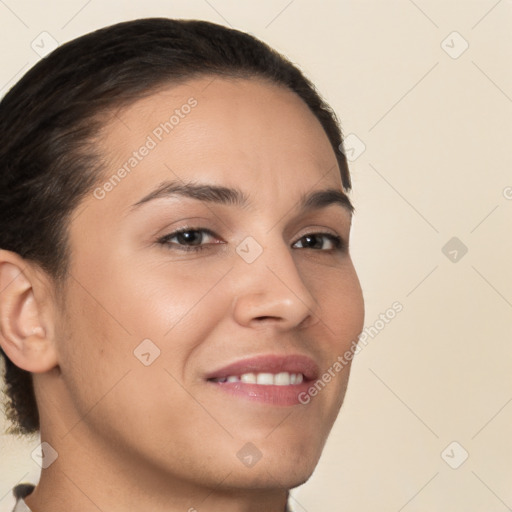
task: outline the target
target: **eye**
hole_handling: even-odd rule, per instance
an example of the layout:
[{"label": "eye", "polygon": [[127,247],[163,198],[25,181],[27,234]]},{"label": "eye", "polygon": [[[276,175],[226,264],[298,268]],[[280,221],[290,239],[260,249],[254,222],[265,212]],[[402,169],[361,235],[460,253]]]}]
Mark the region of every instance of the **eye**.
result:
[{"label": "eye", "polygon": [[311,233],[303,236],[296,242],[294,243],[292,247],[304,249],[311,249],[327,251],[342,250],[344,246],[343,240],[338,236],[327,233]]},{"label": "eye", "polygon": [[212,231],[202,228],[184,228],[164,236],[158,240],[159,244],[167,246],[173,249],[189,251],[200,250],[204,248],[204,246],[213,244],[224,243]]},{"label": "eye", "polygon": [[[174,232],[161,237],[157,242],[161,245],[167,246],[169,249],[173,249],[185,251],[200,251],[212,245],[224,243],[215,233],[208,229],[204,228],[183,228]],[[292,245],[293,248],[306,249],[311,249],[323,251],[330,251],[343,250],[344,243],[341,237],[328,233],[311,233],[303,236]]]}]

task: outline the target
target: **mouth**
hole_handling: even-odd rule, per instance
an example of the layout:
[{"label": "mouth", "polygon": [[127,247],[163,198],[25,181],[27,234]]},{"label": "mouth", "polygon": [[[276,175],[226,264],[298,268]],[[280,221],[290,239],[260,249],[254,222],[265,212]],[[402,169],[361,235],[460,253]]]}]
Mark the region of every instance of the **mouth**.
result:
[{"label": "mouth", "polygon": [[302,403],[300,397],[309,387],[311,382],[317,379],[319,373],[318,366],[311,358],[300,355],[283,356],[275,355],[268,355],[242,360],[210,373],[206,377],[208,384],[221,392],[225,392],[234,397],[277,406],[290,406]]},{"label": "mouth", "polygon": [[239,376],[235,375],[231,375],[227,377],[208,379],[209,381],[214,382],[223,383],[242,382],[248,384],[254,384],[266,386],[270,385],[281,386],[286,386],[300,384],[304,381],[304,375],[301,373],[297,373],[281,372],[276,374],[268,373],[255,373],[251,372],[249,373],[245,373]]}]

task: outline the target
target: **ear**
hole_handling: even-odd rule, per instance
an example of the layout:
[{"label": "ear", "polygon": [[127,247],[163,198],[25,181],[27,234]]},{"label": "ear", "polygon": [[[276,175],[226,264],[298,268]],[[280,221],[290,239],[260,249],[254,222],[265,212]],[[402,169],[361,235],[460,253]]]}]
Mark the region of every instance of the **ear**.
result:
[{"label": "ear", "polygon": [[12,251],[0,250],[0,345],[7,356],[14,364],[20,368],[33,373],[44,373],[58,365],[56,346],[54,342],[53,307],[53,297],[50,286],[50,279],[34,264],[25,260]]}]

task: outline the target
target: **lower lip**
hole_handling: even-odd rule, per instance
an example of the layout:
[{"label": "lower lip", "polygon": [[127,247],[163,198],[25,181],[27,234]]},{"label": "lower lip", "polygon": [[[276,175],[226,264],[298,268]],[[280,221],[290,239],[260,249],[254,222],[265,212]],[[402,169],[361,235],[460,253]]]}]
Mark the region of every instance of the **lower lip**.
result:
[{"label": "lower lip", "polygon": [[298,399],[304,396],[310,386],[309,382],[304,382],[300,384],[284,386],[251,384],[240,382],[218,382],[208,381],[209,384],[213,385],[218,389],[227,393],[249,400],[266,404],[278,406],[291,406],[305,403]]}]

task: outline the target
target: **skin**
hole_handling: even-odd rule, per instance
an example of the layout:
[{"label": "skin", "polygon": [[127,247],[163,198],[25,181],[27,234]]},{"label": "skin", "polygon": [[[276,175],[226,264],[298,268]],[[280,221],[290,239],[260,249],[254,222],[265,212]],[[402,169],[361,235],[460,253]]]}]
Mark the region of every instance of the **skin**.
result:
[{"label": "skin", "polygon": [[[34,512],[151,510],[158,511],[284,511],[288,490],[306,481],[312,472],[343,401],[349,374],[349,365],[306,405],[280,406],[255,402],[220,391],[205,381],[204,374],[243,358],[265,354],[301,354],[314,358],[323,374],[350,346],[363,328],[363,297],[348,250],[351,213],[339,203],[311,210],[298,209],[302,195],[327,188],[343,191],[335,154],[320,124],[299,97],[284,88],[258,80],[204,77],[161,91],[124,108],[106,124],[97,149],[107,167],[100,186],[121,167],[154,129],[192,96],[198,103],[102,200],[90,194],[77,206],[69,225],[70,272],[62,294],[58,294],[51,279],[32,264],[5,250],[0,253],[0,318],[2,347],[15,364],[33,373],[41,423],[41,437],[59,453],[58,459],[42,473],[40,483],[26,501]],[[174,195],[133,206],[165,180],[239,188],[248,197],[247,205],[223,204]],[[157,240],[181,228],[206,228],[216,235],[203,237],[201,251],[184,251],[183,239]],[[248,264],[234,249],[250,235],[264,250],[254,262]],[[151,339],[161,355],[146,367],[133,354],[143,339]],[[255,445],[263,457],[252,467],[246,467],[235,454],[249,441]],[[317,235],[314,248],[308,248],[303,237],[318,232],[341,237],[346,245],[338,250],[327,236]]]}]

